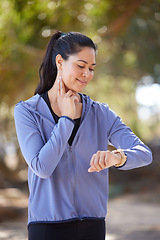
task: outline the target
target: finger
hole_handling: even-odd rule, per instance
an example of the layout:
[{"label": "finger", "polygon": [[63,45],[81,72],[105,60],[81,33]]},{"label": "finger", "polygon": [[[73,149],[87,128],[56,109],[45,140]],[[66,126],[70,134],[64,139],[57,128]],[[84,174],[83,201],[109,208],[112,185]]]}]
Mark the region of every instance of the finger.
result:
[{"label": "finger", "polygon": [[62,77],[60,77],[60,92],[61,96],[64,96],[66,93],[65,87]]},{"label": "finger", "polygon": [[95,172],[95,171],[91,166],[88,170],[88,172]]},{"label": "finger", "polygon": [[79,102],[79,97],[75,95],[74,100],[75,102]]},{"label": "finger", "polygon": [[94,154],[91,160],[91,164],[90,164],[92,168],[93,169],[98,172],[102,169],[101,168],[99,165],[99,152],[95,153],[97,154]]},{"label": "finger", "polygon": [[90,171],[92,168],[92,173],[93,171],[97,171],[97,170],[94,165],[94,159],[96,155],[97,154],[94,154],[91,159],[90,164],[91,168],[90,166]]},{"label": "finger", "polygon": [[105,160],[105,168],[108,168],[112,166],[111,161],[112,163],[112,153],[108,150],[106,151]]},{"label": "finger", "polygon": [[106,151],[102,151],[100,156],[99,163],[99,164],[102,169],[106,168],[105,161]]},{"label": "finger", "polygon": [[61,96],[60,95],[60,79],[58,78],[57,91],[57,97]]},{"label": "finger", "polygon": [[77,96],[74,95],[70,97],[72,98],[74,102],[79,102],[79,100]]},{"label": "finger", "polygon": [[76,96],[75,95],[75,94],[72,90],[68,90],[68,92],[66,92],[66,97]]},{"label": "finger", "polygon": [[73,102],[79,102],[79,99],[77,95],[71,90],[69,90],[65,95],[65,97],[69,97],[72,98]]},{"label": "finger", "polygon": [[99,163],[101,155],[101,153],[102,152],[98,151],[94,159],[94,166],[97,171],[101,171],[102,169]]}]

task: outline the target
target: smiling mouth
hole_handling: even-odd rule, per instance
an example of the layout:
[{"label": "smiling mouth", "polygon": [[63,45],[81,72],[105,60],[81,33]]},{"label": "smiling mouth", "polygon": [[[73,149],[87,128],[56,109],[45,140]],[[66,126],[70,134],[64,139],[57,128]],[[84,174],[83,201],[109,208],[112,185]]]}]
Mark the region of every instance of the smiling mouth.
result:
[{"label": "smiling mouth", "polygon": [[83,81],[78,79],[75,80],[78,80],[79,83],[83,85],[86,85],[87,83],[87,81]]}]

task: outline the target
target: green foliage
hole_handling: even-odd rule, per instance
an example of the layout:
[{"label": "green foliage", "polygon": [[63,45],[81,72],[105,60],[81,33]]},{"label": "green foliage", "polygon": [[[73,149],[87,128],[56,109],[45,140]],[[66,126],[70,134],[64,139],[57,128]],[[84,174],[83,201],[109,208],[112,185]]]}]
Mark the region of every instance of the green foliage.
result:
[{"label": "green foliage", "polygon": [[[160,25],[160,0],[147,1],[135,0],[136,1],[121,0],[117,1],[101,0],[93,0],[89,1],[85,0],[80,1],[68,0],[32,0],[28,1],[20,0],[3,0],[0,4],[0,73],[1,77],[0,82],[0,101],[6,102],[10,106],[22,99],[30,97],[33,93],[38,81],[38,69],[44,53],[45,48],[51,34],[57,29],[64,32],[73,31],[79,31],[91,37],[98,45],[97,65],[94,78],[85,91],[89,94],[96,100],[107,102],[117,113],[121,115],[125,122],[135,129],[135,132],[141,135],[141,127],[136,114],[136,104],[134,95],[137,84],[143,75],[152,75],[155,82],[160,82],[160,57],[159,53],[160,47],[159,43],[160,35],[159,27]],[[146,137],[150,136],[147,133]]]}]

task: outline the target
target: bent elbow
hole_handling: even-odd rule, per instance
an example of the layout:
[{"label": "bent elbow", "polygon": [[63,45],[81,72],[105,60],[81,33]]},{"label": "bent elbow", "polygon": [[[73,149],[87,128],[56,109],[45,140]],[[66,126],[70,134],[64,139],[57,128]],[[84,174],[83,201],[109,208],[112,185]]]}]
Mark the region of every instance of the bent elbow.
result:
[{"label": "bent elbow", "polygon": [[38,160],[40,159],[33,159],[31,164],[31,168],[34,173],[39,177],[43,179],[47,179],[48,178],[52,175],[53,171],[51,167],[47,167],[45,164],[41,163],[42,162]]},{"label": "bent elbow", "polygon": [[153,160],[152,150],[151,152],[150,150],[149,160],[149,164],[151,164]]},{"label": "bent elbow", "polygon": [[145,163],[146,161],[146,165],[150,165],[152,163],[153,159],[152,151],[148,148],[148,150],[146,159]]},{"label": "bent elbow", "polygon": [[42,179],[48,179],[51,175],[53,173],[51,173],[47,171],[42,171],[35,174],[37,175],[37,176]]}]

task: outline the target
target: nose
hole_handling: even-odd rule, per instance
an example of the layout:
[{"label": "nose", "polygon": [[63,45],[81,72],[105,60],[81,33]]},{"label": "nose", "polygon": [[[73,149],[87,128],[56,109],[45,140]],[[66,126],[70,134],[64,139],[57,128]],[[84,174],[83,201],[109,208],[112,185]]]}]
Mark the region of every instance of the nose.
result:
[{"label": "nose", "polygon": [[84,72],[83,70],[82,76],[86,78],[88,75],[88,73],[86,69]]}]

